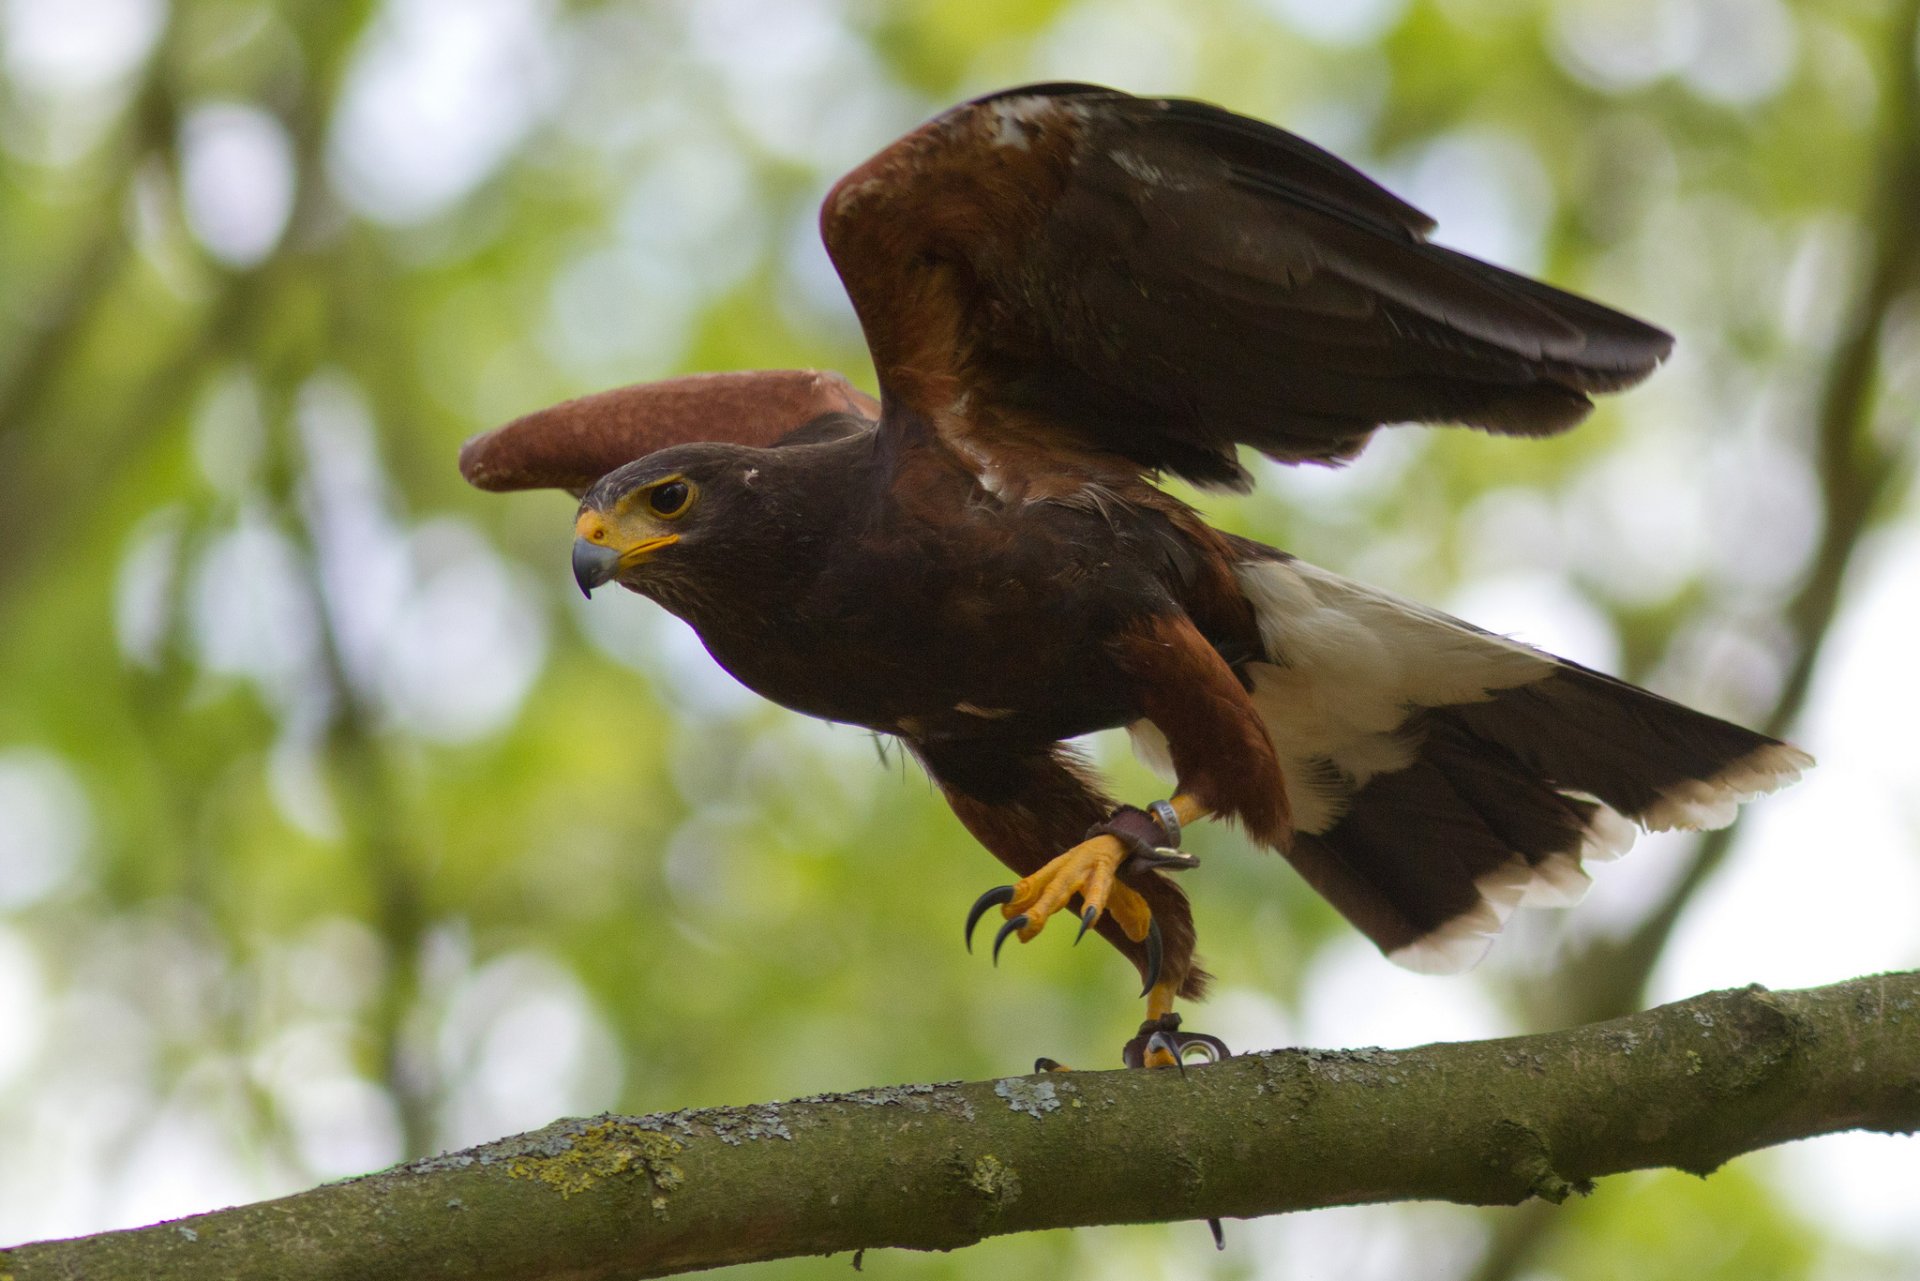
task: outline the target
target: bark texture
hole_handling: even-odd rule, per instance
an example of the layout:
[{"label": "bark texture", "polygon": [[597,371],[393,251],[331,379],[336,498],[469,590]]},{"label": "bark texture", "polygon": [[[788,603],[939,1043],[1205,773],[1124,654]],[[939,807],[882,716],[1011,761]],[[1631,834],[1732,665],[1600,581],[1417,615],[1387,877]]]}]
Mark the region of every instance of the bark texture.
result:
[{"label": "bark texture", "polygon": [[0,1281],[253,1278],[574,1279],[665,1275],[731,1263],[877,1247],[953,1249],[1002,1233],[1068,1226],[1260,1215],[1326,1206],[1416,1198],[1500,1205],[1587,1191],[1596,1176],[1667,1166],[1705,1174],[1735,1155],[1783,1141],[1849,1129],[1911,1132],[1920,1127],[1920,974],[1909,971],[1791,993],[1749,988],[1701,996],[1634,1016],[1551,1034],[1394,1051],[1275,1050],[1177,1072],[1080,1072],[982,1082],[898,1086],[749,1107],[577,1120],[293,1196],[136,1230],[0,1251]]}]

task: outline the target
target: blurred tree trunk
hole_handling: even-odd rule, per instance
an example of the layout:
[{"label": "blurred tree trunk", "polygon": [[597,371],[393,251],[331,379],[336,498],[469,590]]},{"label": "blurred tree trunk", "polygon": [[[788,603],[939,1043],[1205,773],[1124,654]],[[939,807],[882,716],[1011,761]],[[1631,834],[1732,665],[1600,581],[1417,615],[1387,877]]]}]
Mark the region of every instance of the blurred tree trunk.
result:
[{"label": "blurred tree trunk", "polygon": [[539,1131],[287,1198],[142,1229],[0,1251],[0,1277],[10,1281],[262,1277],[535,1279],[666,1275],[727,1264],[868,1248],[954,1249],[996,1235],[1067,1226],[1269,1214],[1316,1207],[1417,1198],[1489,1204],[1564,1199],[1603,1174],[1667,1165],[1704,1175],[1735,1155],[1791,1139],[1855,1128],[1907,1132],[1920,1127],[1920,971],[1786,993],[1751,988],[1710,994],[1611,1022],[1545,1035],[1394,1051],[1271,1051],[1187,1071],[1069,1073],[957,1085],[913,1085],[742,1108],[560,1122]]}]

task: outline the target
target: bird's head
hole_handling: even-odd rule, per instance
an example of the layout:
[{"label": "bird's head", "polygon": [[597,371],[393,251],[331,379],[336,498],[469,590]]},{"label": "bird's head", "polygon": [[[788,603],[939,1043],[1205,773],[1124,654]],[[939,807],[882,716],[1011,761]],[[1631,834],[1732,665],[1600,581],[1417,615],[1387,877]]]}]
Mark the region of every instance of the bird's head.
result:
[{"label": "bird's head", "polygon": [[690,621],[736,612],[747,601],[757,610],[804,587],[830,553],[865,488],[858,481],[863,459],[871,463],[869,420],[840,415],[823,418],[785,436],[778,447],[766,448],[719,442],[684,443],[651,453],[603,476],[585,492],[576,520],[572,560],[576,580],[584,593],[612,581],[651,598]]},{"label": "bird's head", "polygon": [[745,455],[763,452],[722,445],[692,445],[669,448],[629,463],[601,478],[585,494],[576,520],[572,562],[575,578],[584,594],[613,580],[653,596],[655,588],[700,573],[703,563],[712,559],[719,543],[755,515],[752,488],[757,472]]}]

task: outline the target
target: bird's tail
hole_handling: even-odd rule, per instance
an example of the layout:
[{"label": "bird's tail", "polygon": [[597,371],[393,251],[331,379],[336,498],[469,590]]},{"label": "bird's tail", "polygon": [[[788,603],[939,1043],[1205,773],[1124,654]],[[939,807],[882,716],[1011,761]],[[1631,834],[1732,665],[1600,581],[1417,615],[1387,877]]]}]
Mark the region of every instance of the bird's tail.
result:
[{"label": "bird's tail", "polygon": [[[1698,712],[1636,687],[1276,553],[1238,566],[1242,588],[1256,611],[1267,661],[1247,664],[1254,697],[1279,754],[1297,833],[1287,855],[1304,877],[1397,963],[1421,972],[1454,972],[1476,963],[1516,906],[1562,906],[1578,900],[1589,884],[1582,864],[1616,857],[1632,843],[1636,825],[1651,830],[1717,828],[1732,822],[1739,804],[1792,782],[1813,760],[1800,749]],[[1135,741],[1150,762],[1155,754],[1150,725]]]}]

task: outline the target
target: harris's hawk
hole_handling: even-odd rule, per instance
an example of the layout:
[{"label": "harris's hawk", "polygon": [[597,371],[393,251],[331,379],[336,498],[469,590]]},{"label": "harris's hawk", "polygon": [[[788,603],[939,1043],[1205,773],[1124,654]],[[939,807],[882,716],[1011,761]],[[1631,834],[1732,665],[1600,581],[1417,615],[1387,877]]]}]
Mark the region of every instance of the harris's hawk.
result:
[{"label": "harris's hawk", "polygon": [[[1639,827],[1699,829],[1728,824],[1739,803],[1792,781],[1811,759],[1798,749],[1222,531],[1153,482],[1169,474],[1208,488],[1247,489],[1236,445],[1287,463],[1351,460],[1380,425],[1430,421],[1536,437],[1572,428],[1599,394],[1632,386],[1667,356],[1671,336],[1626,315],[1427,241],[1431,220],[1329,153],[1276,128],[1197,101],[1143,99],[1089,85],[1044,84],[1000,92],[947,111],[851,172],[825,198],[822,233],[864,328],[882,393],[877,404],[831,373],[769,372],[696,376],[606,392],[527,416],[467,444],[462,472],[482,489],[561,487],[580,496],[572,568],[582,589],[617,581],[687,620],[720,664],[749,688],[793,710],[899,737],[923,764],[968,830],[1021,879],[982,897],[968,923],[997,904],[1005,938],[1031,939],[1063,908],[1117,946],[1144,975],[1149,1017],[1128,1058],[1166,1064],[1205,1039],[1178,1032],[1173,1000],[1204,991],[1189,903],[1168,874],[1195,862],[1178,852],[1183,825],[1225,817],[1289,862],[1394,961],[1421,972],[1457,971],[1478,960],[1515,906],[1572,903],[1588,885],[1583,863],[1619,855]],[[1175,791],[1144,809],[1115,804],[1065,740],[1120,725]]]}]

